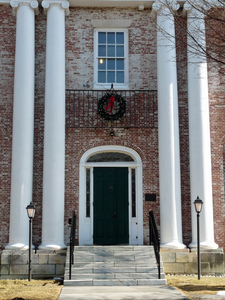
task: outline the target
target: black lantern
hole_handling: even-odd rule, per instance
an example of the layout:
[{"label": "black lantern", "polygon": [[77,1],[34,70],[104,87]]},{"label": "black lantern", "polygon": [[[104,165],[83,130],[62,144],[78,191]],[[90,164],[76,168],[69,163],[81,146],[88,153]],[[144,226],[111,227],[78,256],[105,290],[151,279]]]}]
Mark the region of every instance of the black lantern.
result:
[{"label": "black lantern", "polygon": [[30,204],[26,207],[28,216],[30,219],[33,219],[35,214],[35,207],[31,201]]},{"label": "black lantern", "polygon": [[200,198],[199,200],[199,196],[197,196],[197,198],[194,202],[196,213],[200,214],[198,213],[200,213],[202,209],[203,202]]},{"label": "black lantern", "polygon": [[197,198],[194,202],[195,208],[197,215],[197,245],[198,261],[198,280],[200,280],[201,271],[200,260],[200,228],[199,223],[200,213],[202,209],[203,202],[200,198],[199,200],[199,196],[197,196]]},{"label": "black lantern", "polygon": [[30,204],[26,207],[28,216],[29,218],[29,264],[28,269],[29,267],[28,277],[29,282],[31,279],[31,271],[32,255],[32,219],[34,218],[35,212],[35,207],[31,201]]}]

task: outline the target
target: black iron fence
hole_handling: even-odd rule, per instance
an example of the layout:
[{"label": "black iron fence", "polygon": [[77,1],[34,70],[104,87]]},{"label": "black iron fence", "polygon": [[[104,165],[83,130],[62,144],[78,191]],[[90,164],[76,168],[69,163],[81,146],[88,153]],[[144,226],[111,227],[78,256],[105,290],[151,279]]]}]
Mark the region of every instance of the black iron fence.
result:
[{"label": "black iron fence", "polygon": [[[70,90],[66,89],[66,127],[69,128],[141,128],[156,128],[158,123],[157,106],[157,90],[122,90],[115,92],[122,97],[126,100],[126,112],[120,119],[112,121],[108,121],[101,117],[98,111],[98,106],[99,100],[108,92],[105,90]],[[117,104],[115,102],[115,110]]]},{"label": "black iron fence", "polygon": [[160,239],[156,223],[154,215],[154,212],[151,210],[149,213],[149,244],[152,245],[153,245],[156,259],[158,268],[158,276],[159,280],[161,278],[160,263]]}]

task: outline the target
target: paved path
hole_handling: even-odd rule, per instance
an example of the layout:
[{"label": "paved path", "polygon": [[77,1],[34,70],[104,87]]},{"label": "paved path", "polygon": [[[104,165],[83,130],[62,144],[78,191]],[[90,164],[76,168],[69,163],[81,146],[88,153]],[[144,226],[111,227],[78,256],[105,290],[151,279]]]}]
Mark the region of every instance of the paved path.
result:
[{"label": "paved path", "polygon": [[90,287],[86,286],[79,287],[63,287],[60,295],[59,300],[72,300],[70,299],[79,300],[144,300],[153,299],[151,300],[164,299],[172,300],[181,299],[190,299],[174,288],[166,285],[162,285],[160,286],[99,286],[101,287],[94,286]]}]

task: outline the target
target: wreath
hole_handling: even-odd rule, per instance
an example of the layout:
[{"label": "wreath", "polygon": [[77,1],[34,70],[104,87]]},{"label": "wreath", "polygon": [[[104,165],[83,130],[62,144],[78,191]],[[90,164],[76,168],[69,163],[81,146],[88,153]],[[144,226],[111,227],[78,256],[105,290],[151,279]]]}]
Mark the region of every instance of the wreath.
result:
[{"label": "wreath", "polygon": [[[114,121],[120,119],[125,114],[126,110],[126,102],[125,98],[120,95],[119,95],[116,93],[108,92],[108,93],[103,96],[103,97],[99,99],[98,104],[98,112],[103,119],[110,121]],[[117,111],[114,112],[113,109]],[[116,109],[114,109],[115,107],[116,106]]]}]

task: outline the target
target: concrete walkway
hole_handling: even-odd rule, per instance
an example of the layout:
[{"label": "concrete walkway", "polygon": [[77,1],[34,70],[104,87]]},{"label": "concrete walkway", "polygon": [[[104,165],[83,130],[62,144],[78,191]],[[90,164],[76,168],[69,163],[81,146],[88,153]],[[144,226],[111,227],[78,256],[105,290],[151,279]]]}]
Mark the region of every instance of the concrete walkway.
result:
[{"label": "concrete walkway", "polygon": [[174,288],[166,285],[156,286],[152,286],[92,286],[91,287],[85,286],[80,286],[74,287],[68,286],[63,288],[60,295],[59,300],[68,300],[72,299],[77,300],[138,300],[144,300],[153,299],[151,300],[164,299],[172,300],[181,299],[190,299]]}]

